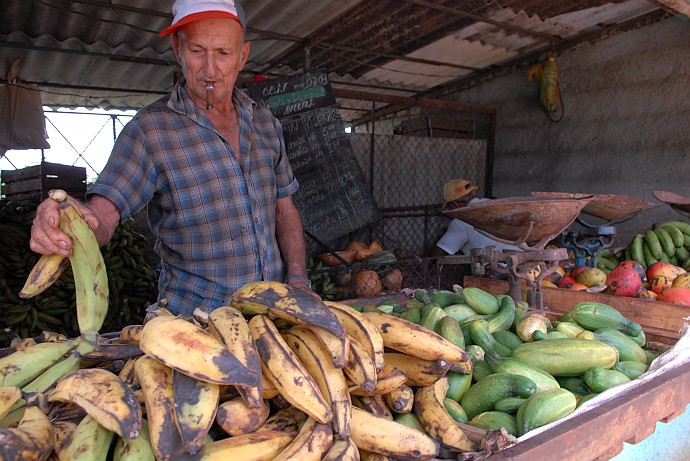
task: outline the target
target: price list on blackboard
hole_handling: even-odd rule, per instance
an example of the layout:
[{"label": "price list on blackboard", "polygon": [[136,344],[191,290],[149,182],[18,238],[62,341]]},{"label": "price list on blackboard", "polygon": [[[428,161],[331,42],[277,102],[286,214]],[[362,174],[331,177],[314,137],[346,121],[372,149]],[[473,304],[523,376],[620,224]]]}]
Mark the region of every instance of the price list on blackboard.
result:
[{"label": "price list on blackboard", "polygon": [[286,150],[293,170],[300,184],[299,190],[293,198],[301,214],[305,230],[317,238],[326,241],[333,240],[379,219],[380,214],[352,151],[327,76],[321,73],[308,73],[284,79],[280,78],[247,84],[250,96],[259,104],[268,107],[280,122],[283,128]]}]

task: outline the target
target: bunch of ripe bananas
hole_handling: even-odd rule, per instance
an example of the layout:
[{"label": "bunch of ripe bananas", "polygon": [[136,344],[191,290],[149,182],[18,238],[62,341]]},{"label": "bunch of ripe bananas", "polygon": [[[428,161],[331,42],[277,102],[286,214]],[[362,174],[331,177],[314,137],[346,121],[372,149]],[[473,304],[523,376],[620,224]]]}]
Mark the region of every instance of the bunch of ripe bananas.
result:
[{"label": "bunch of ripe bananas", "polygon": [[[19,294],[32,269],[40,257],[29,248],[30,228],[35,215],[36,204],[27,203],[9,203],[0,208],[0,243],[5,247],[4,256],[0,261],[0,309],[3,313],[3,325],[10,328],[22,337],[35,337],[45,330],[55,331],[69,337],[73,337],[79,334],[76,315],[75,289],[71,267],[66,259],[44,270],[52,271],[55,281],[43,276],[43,281],[48,280],[53,284],[31,297],[20,297]],[[118,331],[126,325],[142,322],[144,309],[155,301],[157,292],[157,275],[144,256],[146,237],[136,229],[136,222],[131,219],[118,226],[111,241],[101,249],[107,268],[110,306],[116,306],[104,320],[104,331]],[[9,340],[0,334],[0,347],[9,346]]]},{"label": "bunch of ripe bananas", "polygon": [[[226,459],[259,460],[351,460],[456,458],[459,453],[484,456],[516,442],[507,432],[481,429],[455,422],[442,403],[448,389],[447,370],[468,374],[473,370],[467,352],[440,335],[411,321],[380,312],[361,312],[339,303],[319,300],[306,291],[276,282],[256,282],[245,285],[222,307],[206,315],[187,318],[175,316],[161,306],[145,323],[127,326],[115,335],[99,335],[108,306],[107,275],[94,237],[75,209],[64,199],[61,206],[61,225],[77,244],[70,259],[75,285],[80,336],[72,339],[46,334],[42,341],[18,340],[0,361],[0,461],[25,459],[94,460],[203,460]],[[394,414],[409,415],[415,424],[395,419]]]}]

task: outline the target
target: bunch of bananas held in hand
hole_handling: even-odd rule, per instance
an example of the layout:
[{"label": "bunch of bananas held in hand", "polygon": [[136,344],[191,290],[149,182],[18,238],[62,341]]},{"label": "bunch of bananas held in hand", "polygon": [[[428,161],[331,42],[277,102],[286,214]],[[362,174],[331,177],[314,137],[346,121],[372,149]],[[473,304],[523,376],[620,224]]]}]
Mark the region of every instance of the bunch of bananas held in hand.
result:
[{"label": "bunch of bananas held in hand", "polygon": [[[0,209],[0,242],[5,243],[5,256],[0,263],[0,308],[5,315],[3,324],[24,338],[41,335],[41,331],[54,331],[70,337],[80,334],[76,307],[77,299],[73,271],[68,259],[57,256],[40,256],[29,249],[30,230],[37,205],[28,203],[8,203]],[[157,288],[157,275],[144,256],[146,237],[137,231],[135,221],[131,218],[118,226],[110,242],[100,250],[107,272],[108,305],[113,306],[105,316],[101,329],[105,331],[117,331],[129,324],[142,323],[145,308],[156,300]],[[11,338],[0,337],[0,346],[7,346]]]},{"label": "bunch of bananas held in hand", "polygon": [[131,325],[114,334],[100,335],[96,343],[51,335],[52,342],[24,344],[0,359],[0,439],[8,441],[0,447],[0,460],[15,459],[19,449],[26,459],[86,459],[148,459],[153,460],[274,459],[278,460],[393,459],[420,460],[478,452],[484,455],[515,443],[515,438],[502,431],[484,430],[453,421],[442,402],[449,384],[446,373],[451,368],[469,373],[472,369],[467,352],[427,327],[381,312],[360,312],[342,303],[319,301],[306,291],[277,282],[254,282],[243,287],[223,306],[210,313],[204,324],[188,317],[177,317],[160,307],[144,325]]}]

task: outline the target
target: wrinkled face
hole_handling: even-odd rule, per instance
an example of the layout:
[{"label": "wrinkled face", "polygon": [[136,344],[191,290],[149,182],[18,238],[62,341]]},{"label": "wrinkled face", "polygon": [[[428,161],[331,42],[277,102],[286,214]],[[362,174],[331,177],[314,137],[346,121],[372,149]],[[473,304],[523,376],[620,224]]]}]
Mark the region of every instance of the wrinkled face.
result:
[{"label": "wrinkled face", "polygon": [[205,106],[207,82],[212,82],[214,89],[214,100],[221,103],[231,101],[232,91],[239,73],[243,67],[249,55],[250,46],[248,42],[244,42],[244,36],[242,28],[237,22],[231,19],[220,19],[212,18],[192,22],[182,27],[172,38],[172,46],[178,61],[182,67],[184,75],[187,81],[186,89],[197,105]]}]

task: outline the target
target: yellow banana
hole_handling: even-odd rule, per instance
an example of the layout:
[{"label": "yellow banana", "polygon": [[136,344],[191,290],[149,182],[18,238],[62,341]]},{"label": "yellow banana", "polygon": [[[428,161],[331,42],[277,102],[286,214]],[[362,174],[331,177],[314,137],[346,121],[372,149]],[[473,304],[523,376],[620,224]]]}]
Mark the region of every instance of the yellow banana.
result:
[{"label": "yellow banana", "polygon": [[256,343],[259,354],[262,360],[262,369],[287,401],[325,425],[333,419],[333,412],[330,406],[321,393],[317,384],[282,337],[272,321],[266,315],[256,315],[250,319],[248,323],[250,331]]},{"label": "yellow banana", "polygon": [[384,395],[384,399],[390,408],[397,413],[411,413],[414,401],[414,390],[409,386],[404,384]]},{"label": "yellow banana", "polygon": [[22,397],[21,389],[15,386],[7,386],[5,387],[0,387],[0,420],[2,420]]},{"label": "yellow banana", "polygon": [[374,415],[384,419],[393,420],[394,416],[383,395],[352,395],[351,397],[353,405]]},{"label": "yellow banana", "polygon": [[246,434],[211,442],[203,446],[195,459],[199,461],[225,461],[229,460],[256,461],[261,461],[272,460],[288,446],[294,439],[294,435],[282,432],[268,430],[264,431]]},{"label": "yellow banana", "polygon": [[0,429],[0,461],[37,460],[46,460],[49,456],[53,448],[53,430],[50,421],[44,412],[36,406],[26,407],[24,415],[16,428],[12,428]]},{"label": "yellow banana", "polygon": [[174,405],[172,369],[151,357],[144,355],[135,362],[135,375],[144,393],[144,397],[149,436],[157,460],[170,460],[175,456],[184,453],[185,449],[179,432],[173,420],[174,414]]},{"label": "yellow banana", "polygon": [[359,453],[357,447],[350,437],[346,439],[335,439],[331,447],[322,459],[322,461],[359,461],[360,459]]},{"label": "yellow banana", "polygon": [[364,450],[359,449],[360,461],[396,461],[396,458],[395,458],[378,453],[371,452]]},{"label": "yellow banana", "polygon": [[275,461],[291,461],[295,460],[306,461],[320,461],[330,448],[333,442],[333,434],[331,424],[326,424],[320,423],[310,416],[295,437],[285,449],[272,460]]},{"label": "yellow banana", "polygon": [[146,420],[142,420],[141,430],[138,438],[131,440],[120,438],[116,441],[112,461],[156,461],[148,430],[148,424]]},{"label": "yellow banana", "polygon": [[70,421],[52,421],[53,435],[53,451],[60,461],[69,461],[66,457],[66,448],[71,443],[75,431],[77,427],[77,423]]},{"label": "yellow banana", "polygon": [[172,379],[174,406],[175,410],[174,419],[187,453],[193,455],[202,447],[204,438],[209,431],[215,419],[219,398],[219,385],[198,380],[174,370]]},{"label": "yellow banana", "polygon": [[349,349],[349,335],[345,334],[342,338],[336,336],[322,328],[314,326],[310,326],[309,328],[316,336],[329,353],[334,367],[341,370],[347,364]]},{"label": "yellow banana", "polygon": [[63,190],[56,189],[49,191],[49,196],[60,204],[60,228],[72,241],[72,253],[69,258],[75,284],[77,317],[80,332],[91,338],[101,329],[107,313],[108,307],[109,288],[106,268],[100,248],[95,236],[72,199]]},{"label": "yellow banana", "polygon": [[356,386],[350,389],[351,394],[356,395],[382,395],[388,393],[404,384],[407,380],[407,376],[399,369],[389,365],[385,365],[383,369],[378,373],[376,385],[372,391],[367,392],[358,386]]},{"label": "yellow banana", "polygon": [[86,368],[72,372],[58,381],[56,386],[49,394],[49,402],[58,401],[72,403],[81,407],[103,427],[127,439],[135,439],[139,434],[142,416],[141,408],[129,386],[113,373],[101,368]]},{"label": "yellow banana", "polygon": [[139,348],[148,355],[174,369],[197,379],[218,384],[231,384],[247,386],[258,386],[261,378],[254,370],[247,369],[225,346],[221,341],[213,337],[210,333],[189,321],[176,317],[164,315],[150,320],[145,324],[141,335]]},{"label": "yellow banana", "polygon": [[335,367],[330,354],[316,335],[309,327],[296,326],[291,328],[284,333],[284,339],[316,382],[322,394],[331,407],[334,415],[333,430],[341,439],[349,438],[351,409],[351,403],[349,391],[346,379],[342,370]]},{"label": "yellow banana", "polygon": [[424,460],[436,457],[439,453],[439,444],[433,439],[424,433],[418,430],[394,421],[379,417],[358,408],[353,408],[351,438],[359,449],[381,454],[395,458],[410,460]]},{"label": "yellow banana", "polygon": [[74,431],[71,442],[65,448],[63,454],[65,460],[76,461],[106,461],[110,445],[115,433],[103,427],[93,418],[89,415],[86,415],[77,426]]},{"label": "yellow banana", "polygon": [[257,431],[277,431],[295,434],[298,432],[299,428],[307,419],[307,414],[293,406],[290,407],[279,410],[270,415],[265,422]]},{"label": "yellow banana", "polygon": [[455,363],[469,362],[469,356],[464,350],[431,330],[408,320],[383,313],[365,312],[364,316],[374,323],[381,333],[385,347],[414,356],[429,360],[437,360],[441,359]]},{"label": "yellow banana", "polygon": [[135,324],[133,325],[128,325],[124,326],[120,332],[118,339],[120,343],[124,344],[135,345],[139,345],[141,334],[143,330],[143,324]]},{"label": "yellow banana", "polygon": [[[250,333],[246,320],[240,311],[230,306],[222,306],[210,313],[208,320],[208,330],[211,334],[222,342],[243,366],[261,376],[261,368],[260,361],[254,340]],[[260,380],[257,386],[237,386],[238,391],[249,408],[262,408],[264,404],[261,382]]]},{"label": "yellow banana", "polygon": [[20,298],[27,299],[35,296],[43,292],[51,286],[60,276],[69,264],[69,258],[55,254],[50,255],[42,255],[34,266],[29,274],[25,283],[18,295]]},{"label": "yellow banana", "polygon": [[442,447],[452,451],[469,452],[481,451],[483,447],[469,439],[445,408],[443,403],[449,384],[448,379],[444,377],[432,385],[418,388],[415,394],[413,410],[427,433],[440,443]]},{"label": "yellow banana", "polygon": [[136,361],[139,357],[131,357],[126,361],[118,373],[118,377],[123,381],[130,386],[133,386],[135,382],[135,377],[134,368]]},{"label": "yellow banana", "polygon": [[221,404],[218,409],[216,417],[217,422],[228,435],[235,436],[253,432],[260,428],[266,421],[270,413],[270,406],[268,402],[264,402],[263,406],[259,408],[249,408],[241,397],[226,401]]},{"label": "yellow banana", "polygon": [[379,330],[374,324],[361,313],[345,304],[329,301],[324,302],[339,320],[350,337],[354,339],[364,346],[371,356],[376,368],[377,373],[384,367],[384,346],[383,339]]},{"label": "yellow banana", "polygon": [[20,387],[26,384],[35,378],[51,366],[60,360],[73,349],[75,342],[70,341],[64,342],[39,343],[35,345],[13,353],[0,359],[0,386],[16,386]]},{"label": "yellow banana", "polygon": [[344,338],[345,330],[338,320],[322,301],[313,296],[309,291],[278,282],[264,281],[247,283],[233,294],[228,304],[238,309],[246,316],[260,314],[275,318],[284,319],[291,323],[320,327],[340,338]]},{"label": "yellow banana", "polygon": [[431,385],[444,376],[445,376],[450,367],[450,362],[443,359],[433,360],[428,360],[402,353],[396,352],[386,352],[384,356],[386,364],[398,368],[405,373],[408,379],[406,384],[410,386],[427,386]]},{"label": "yellow banana", "polygon": [[370,392],[374,390],[377,380],[377,371],[375,363],[363,345],[353,338],[350,338],[350,346],[348,356],[348,361],[343,370],[346,376],[356,385],[366,392]]}]

